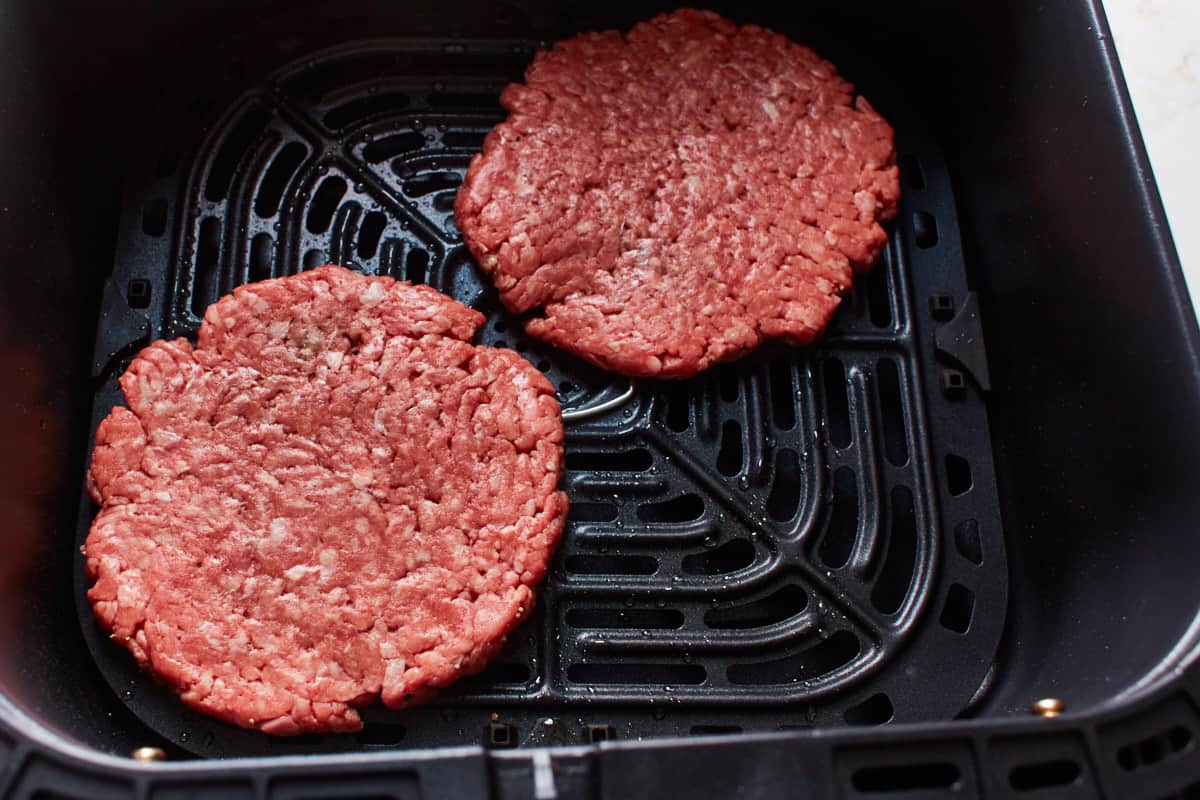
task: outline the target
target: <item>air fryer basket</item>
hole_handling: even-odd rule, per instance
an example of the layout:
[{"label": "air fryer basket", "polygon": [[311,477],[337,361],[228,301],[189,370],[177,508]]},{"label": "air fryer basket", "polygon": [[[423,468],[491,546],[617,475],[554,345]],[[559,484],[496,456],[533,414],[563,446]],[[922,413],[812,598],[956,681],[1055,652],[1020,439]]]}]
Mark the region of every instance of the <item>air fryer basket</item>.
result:
[{"label": "air fryer basket", "polygon": [[[13,453],[5,486],[12,557],[2,576],[9,647],[0,649],[6,788],[16,797],[286,798],[655,796],[707,790],[714,796],[773,796],[806,784],[845,796],[1008,797],[1043,788],[1064,796],[1162,797],[1200,789],[1194,739],[1200,729],[1187,663],[1199,593],[1189,566],[1196,423],[1195,327],[1098,13],[1087,3],[977,11],[948,4],[726,8],[732,18],[776,27],[834,60],[896,127],[904,193],[889,245],[874,272],[859,279],[825,339],[809,349],[775,346],[684,383],[626,382],[525,337],[475,268],[452,221],[453,194],[484,133],[504,115],[495,98],[543,43],[585,28],[631,25],[652,7],[479,3],[311,8],[211,4],[102,13],[80,6],[70,31],[55,25],[65,9],[21,6],[1,31],[0,101],[26,113],[0,117],[14,178],[0,196],[4,362],[14,383],[2,415]],[[78,549],[94,511],[81,488],[91,429],[120,398],[115,378],[151,338],[194,335],[205,305],[239,284],[329,263],[431,284],[488,315],[479,342],[517,349],[553,380],[565,409],[571,522],[534,613],[491,667],[418,710],[367,709],[361,734],[273,739],[195,715],[136,667],[92,622]],[[122,758],[139,746],[162,747],[169,761],[149,769]],[[1029,716],[1031,701],[1060,698],[1069,714],[1055,721]]]}]

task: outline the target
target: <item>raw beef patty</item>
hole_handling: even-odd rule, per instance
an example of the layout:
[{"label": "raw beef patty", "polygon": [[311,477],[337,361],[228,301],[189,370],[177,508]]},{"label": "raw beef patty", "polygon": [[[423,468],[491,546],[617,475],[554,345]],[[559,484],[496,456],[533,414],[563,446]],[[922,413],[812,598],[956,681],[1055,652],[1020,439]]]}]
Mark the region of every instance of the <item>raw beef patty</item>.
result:
[{"label": "raw beef patty", "polygon": [[615,31],[583,34],[538,54],[521,83],[507,86],[500,99],[511,115],[491,132],[471,164],[456,204],[457,223],[481,267],[490,274],[506,307],[519,314],[540,309],[525,325],[528,332],[606,368],[631,375],[681,378],[749,351],[768,337],[804,344],[822,332],[857,271],[870,267],[887,240],[881,224],[895,215],[899,189],[891,126],[827,63],[810,50],[756,25],[737,26],[713,13],[683,9],[640,24],[625,36]]},{"label": "raw beef patty", "polygon": [[194,349],[186,340],[157,341],[141,352],[120,379],[129,408],[116,407],[97,429],[88,487],[100,507],[84,547],[95,617],[142,664],[176,690],[187,705],[230,722],[276,734],[359,729],[357,707],[378,698],[393,708],[419,701],[462,675],[479,671],[526,612],[563,527],[567,499],[556,488],[562,468],[562,423],[551,385],[537,370],[511,351],[474,346],[469,341],[484,317],[432,289],[326,266],[300,275],[243,286],[208,309]]}]

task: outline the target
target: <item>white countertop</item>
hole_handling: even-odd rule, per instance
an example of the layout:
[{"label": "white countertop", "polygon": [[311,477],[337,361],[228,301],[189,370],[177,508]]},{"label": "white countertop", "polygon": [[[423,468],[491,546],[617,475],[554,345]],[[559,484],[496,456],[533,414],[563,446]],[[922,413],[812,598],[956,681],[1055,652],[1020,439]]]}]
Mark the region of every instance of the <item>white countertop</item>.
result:
[{"label": "white countertop", "polygon": [[1124,74],[1194,304],[1200,309],[1200,0],[1103,0]]}]

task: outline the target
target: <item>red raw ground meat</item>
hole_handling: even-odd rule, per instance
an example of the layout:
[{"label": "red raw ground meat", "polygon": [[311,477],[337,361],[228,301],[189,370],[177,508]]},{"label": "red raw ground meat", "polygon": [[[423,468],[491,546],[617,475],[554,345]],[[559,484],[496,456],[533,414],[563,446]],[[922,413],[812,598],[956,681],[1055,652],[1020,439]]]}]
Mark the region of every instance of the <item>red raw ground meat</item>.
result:
[{"label": "red raw ground meat", "polygon": [[418,702],[463,675],[479,671],[526,612],[563,527],[568,502],[557,487],[562,467],[562,422],[550,382],[515,353],[469,343],[484,317],[430,288],[324,267],[300,275],[243,286],[207,309],[195,349],[185,340],[157,341],[141,352],[120,379],[129,408],[116,407],[97,430],[88,487],[100,508],[83,549],[93,585],[88,594],[99,622],[147,668],[176,690],[187,705],[230,722],[276,734],[360,729],[358,707],[378,697],[391,708]]},{"label": "red raw ground meat", "polygon": [[521,83],[507,86],[500,99],[511,115],[491,132],[470,167],[456,205],[456,221],[480,266],[490,274],[506,306],[515,313],[544,310],[525,324],[528,332],[604,367],[633,376],[682,378],[751,350],[769,337],[803,345],[821,333],[852,282],[853,271],[869,268],[887,241],[881,223],[894,218],[899,190],[892,129],[833,67],[810,50],[756,25],[737,26],[714,13],[683,9],[637,25],[626,36],[614,31],[582,34],[538,54]]}]

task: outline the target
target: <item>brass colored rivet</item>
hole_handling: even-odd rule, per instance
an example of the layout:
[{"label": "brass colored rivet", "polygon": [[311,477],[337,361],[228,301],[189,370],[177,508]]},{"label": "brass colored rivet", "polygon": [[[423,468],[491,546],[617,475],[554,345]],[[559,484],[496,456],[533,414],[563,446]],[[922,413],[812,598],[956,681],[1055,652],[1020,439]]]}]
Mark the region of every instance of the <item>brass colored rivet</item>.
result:
[{"label": "brass colored rivet", "polygon": [[166,758],[166,753],[162,748],[150,746],[143,746],[132,751],[131,756],[134,760],[145,763],[161,761]]},{"label": "brass colored rivet", "polygon": [[1058,717],[1065,711],[1065,704],[1061,699],[1055,698],[1043,698],[1033,703],[1030,709],[1032,713],[1047,719]]}]

